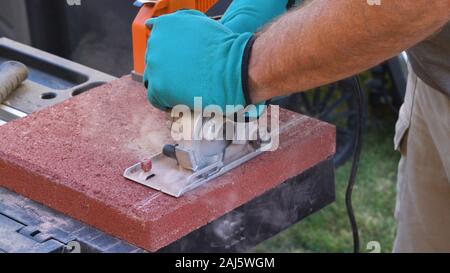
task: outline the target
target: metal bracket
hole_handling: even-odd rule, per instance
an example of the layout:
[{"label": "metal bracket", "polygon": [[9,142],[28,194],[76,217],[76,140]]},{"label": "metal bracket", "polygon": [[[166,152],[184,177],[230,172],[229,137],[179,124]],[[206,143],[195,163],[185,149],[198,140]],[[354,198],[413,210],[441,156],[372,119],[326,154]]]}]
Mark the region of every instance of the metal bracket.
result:
[{"label": "metal bracket", "polygon": [[131,253],[143,252],[143,250],[62,214],[42,205],[0,187],[0,253],[105,253]]},{"label": "metal bracket", "polygon": [[34,226],[27,226],[12,218],[8,217],[4,214],[0,214],[0,251],[8,253],[48,253],[62,251],[67,243],[74,239],[62,236],[58,240],[56,234],[51,234],[43,232]]}]

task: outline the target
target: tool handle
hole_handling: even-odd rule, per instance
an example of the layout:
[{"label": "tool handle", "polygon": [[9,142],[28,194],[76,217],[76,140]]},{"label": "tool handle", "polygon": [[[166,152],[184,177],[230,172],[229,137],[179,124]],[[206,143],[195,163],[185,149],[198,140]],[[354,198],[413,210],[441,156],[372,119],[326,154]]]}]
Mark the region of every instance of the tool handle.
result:
[{"label": "tool handle", "polygon": [[0,65],[0,104],[16,89],[22,84],[22,82],[26,80],[28,76],[28,71],[27,67],[23,64],[19,62],[13,61],[7,61]]}]

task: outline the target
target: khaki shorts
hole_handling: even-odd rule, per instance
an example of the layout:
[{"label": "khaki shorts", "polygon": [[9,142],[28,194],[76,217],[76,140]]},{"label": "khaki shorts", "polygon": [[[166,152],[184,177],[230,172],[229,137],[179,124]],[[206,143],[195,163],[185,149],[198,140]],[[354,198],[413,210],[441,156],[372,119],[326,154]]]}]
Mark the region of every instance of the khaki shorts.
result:
[{"label": "khaki shorts", "polygon": [[445,95],[433,89],[416,76],[410,69],[407,91],[404,104],[401,109],[399,119],[396,126],[395,147],[402,155],[398,171],[397,200],[395,215],[397,222],[397,233],[393,252],[450,252],[450,117],[450,99]]}]

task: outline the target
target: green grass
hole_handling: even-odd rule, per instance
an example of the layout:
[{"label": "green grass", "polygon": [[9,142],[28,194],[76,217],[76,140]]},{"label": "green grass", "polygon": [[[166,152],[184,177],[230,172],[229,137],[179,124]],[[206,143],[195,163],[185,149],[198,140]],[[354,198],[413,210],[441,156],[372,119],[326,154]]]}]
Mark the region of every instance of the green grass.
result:
[{"label": "green grass", "polygon": [[[380,243],[382,252],[391,252],[395,233],[395,221],[393,216],[395,205],[396,174],[399,157],[398,153],[393,150],[393,141],[395,118],[392,114],[385,114],[381,119],[375,120],[372,116],[364,137],[364,143],[356,185],[354,189],[353,202],[361,238],[361,250],[366,251],[367,242],[376,241]],[[339,168],[336,172],[337,199],[335,203],[314,214],[271,239],[261,244],[254,249],[255,252],[352,252],[352,236],[344,201],[344,197],[351,165],[349,161],[347,164]]]}]

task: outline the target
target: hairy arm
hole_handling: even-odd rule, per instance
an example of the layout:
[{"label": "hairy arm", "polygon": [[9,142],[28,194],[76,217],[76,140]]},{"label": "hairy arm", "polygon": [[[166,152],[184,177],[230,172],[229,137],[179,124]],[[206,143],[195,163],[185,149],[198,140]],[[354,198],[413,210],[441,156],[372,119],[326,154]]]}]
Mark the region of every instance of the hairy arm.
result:
[{"label": "hairy arm", "polygon": [[416,44],[436,32],[450,20],[450,0],[381,0],[381,5],[370,6],[367,0],[313,0],[280,18],[257,34],[257,38],[253,47],[249,68],[250,88],[250,95],[252,102],[257,103],[278,96],[306,90],[340,80],[365,70],[398,54],[402,51]]}]

